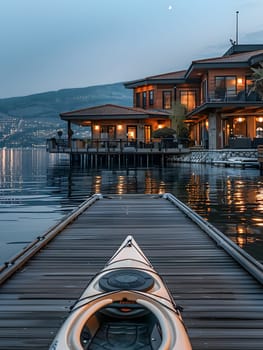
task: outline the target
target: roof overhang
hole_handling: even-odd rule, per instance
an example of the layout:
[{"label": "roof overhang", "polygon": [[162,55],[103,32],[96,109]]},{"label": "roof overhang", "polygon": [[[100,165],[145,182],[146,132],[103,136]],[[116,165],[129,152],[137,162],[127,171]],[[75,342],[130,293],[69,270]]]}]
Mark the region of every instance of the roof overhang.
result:
[{"label": "roof overhang", "polygon": [[84,116],[85,115],[79,116],[68,116],[70,115],[65,116],[61,116],[61,119],[67,121],[73,121],[73,122],[77,120],[82,121],[101,121],[106,120],[104,121],[111,120],[128,120],[126,119],[133,120],[138,120],[151,118],[162,119],[168,119],[170,115],[157,114],[159,115],[151,114],[145,114],[141,115],[109,115],[111,116],[106,115],[102,116],[103,115],[98,116],[94,115]]},{"label": "roof overhang", "polygon": [[143,120],[151,118],[162,119],[168,119],[170,115],[170,111],[161,110],[147,109],[128,107],[108,104],[99,106],[91,107],[84,109],[61,113],[60,116],[61,120],[70,121],[74,123],[83,122],[101,121],[118,120]]},{"label": "roof overhang", "polygon": [[132,89],[138,87],[150,85],[167,84],[176,85],[185,83],[185,79],[152,79],[148,78],[150,79],[134,80],[136,81],[125,82],[124,84],[125,88]]},{"label": "roof overhang", "polygon": [[254,66],[260,64],[258,63],[263,62],[263,53],[256,55],[250,58],[249,62],[250,66]]},{"label": "roof overhang", "polygon": [[186,122],[192,122],[200,119],[205,116],[207,117],[210,113],[219,113],[222,118],[226,118],[230,116],[252,116],[263,115],[263,104],[262,101],[248,103],[250,102],[234,102],[230,103],[220,102],[211,102],[205,103],[200,106],[186,115]]},{"label": "roof overhang", "polygon": [[135,80],[126,82],[124,82],[124,86],[127,88],[131,88],[132,89],[138,87],[150,85],[155,85],[162,84],[160,85],[168,84],[175,85],[180,84],[184,84],[185,82],[185,74],[186,70],[181,70],[179,71],[161,74],[153,76],[149,76],[142,79]]},{"label": "roof overhang", "polygon": [[248,68],[249,66],[248,62],[213,62],[207,63],[209,62],[204,63],[200,62],[193,62],[190,66],[186,73],[185,77],[186,79],[193,78],[197,78],[201,75],[199,74],[202,73],[208,70],[213,69],[229,69],[244,68]]}]

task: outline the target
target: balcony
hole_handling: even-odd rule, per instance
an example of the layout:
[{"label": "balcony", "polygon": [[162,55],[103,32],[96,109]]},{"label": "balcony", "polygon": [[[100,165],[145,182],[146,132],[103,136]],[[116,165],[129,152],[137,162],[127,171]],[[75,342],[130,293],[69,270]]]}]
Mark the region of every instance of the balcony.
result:
[{"label": "balcony", "polygon": [[145,142],[145,140],[136,139],[132,140],[123,140],[121,139],[117,140],[113,139],[113,140],[90,139],[86,140],[80,139],[74,139],[70,140],[62,138],[59,139],[53,138],[47,140],[47,151],[50,153],[108,153],[149,153],[168,152],[168,151],[177,153],[178,152],[182,152],[182,150],[190,146],[185,144],[180,144],[174,139],[152,139],[148,142]]},{"label": "balcony", "polygon": [[208,97],[206,102],[210,102],[214,103],[219,102],[253,102],[263,102],[260,96],[255,92],[253,92],[249,93],[244,90],[241,91],[236,94],[230,91],[226,91],[222,89],[223,90],[219,90],[211,92],[210,93]]},{"label": "balcony", "polygon": [[224,93],[217,91],[210,91],[206,99],[201,101],[199,105],[198,105],[187,113],[186,120],[188,122],[196,121],[199,117],[203,117],[206,113],[207,116],[213,110],[221,111],[221,113],[228,113],[232,114],[238,109],[241,115],[241,110],[245,107],[247,115],[249,113],[253,115],[263,114],[263,101],[259,95],[254,92],[248,93],[243,90],[236,94],[232,92],[224,91]]}]

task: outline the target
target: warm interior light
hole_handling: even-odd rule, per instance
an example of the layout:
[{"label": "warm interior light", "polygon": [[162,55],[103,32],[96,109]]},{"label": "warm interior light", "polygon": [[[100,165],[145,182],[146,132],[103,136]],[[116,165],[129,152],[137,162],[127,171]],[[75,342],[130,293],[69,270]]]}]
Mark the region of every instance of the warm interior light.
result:
[{"label": "warm interior light", "polygon": [[94,128],[95,130],[99,130],[99,125],[95,125]]},{"label": "warm interior light", "polygon": [[245,119],[246,118],[238,117],[240,118],[236,118],[235,121],[235,122],[242,123]]},{"label": "warm interior light", "polygon": [[257,122],[262,123],[263,121],[263,117],[258,117],[256,120]]},{"label": "warm interior light", "polygon": [[238,85],[242,85],[243,81],[243,79],[242,78],[238,78],[237,81],[237,82]]},{"label": "warm interior light", "polygon": [[120,130],[122,130],[122,125],[120,123],[118,126],[117,124],[117,129]]},{"label": "warm interior light", "polygon": [[208,119],[207,121],[206,119],[205,123],[207,130],[209,126],[209,124]]},{"label": "warm interior light", "polygon": [[164,128],[163,127],[163,125],[162,124],[158,124],[158,129]]}]

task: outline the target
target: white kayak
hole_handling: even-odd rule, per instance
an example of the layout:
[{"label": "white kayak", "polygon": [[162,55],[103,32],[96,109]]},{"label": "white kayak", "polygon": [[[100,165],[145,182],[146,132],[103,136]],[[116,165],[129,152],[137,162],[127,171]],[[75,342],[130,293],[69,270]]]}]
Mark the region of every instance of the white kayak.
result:
[{"label": "white kayak", "polygon": [[124,349],[129,350],[188,350],[192,349],[180,312],[176,306],[164,282],[154,269],[132,236],[128,236],[101,272],[96,275],[90,282],[82,295],[72,309],[71,313],[62,326],[52,344],[49,350],[120,350]]}]

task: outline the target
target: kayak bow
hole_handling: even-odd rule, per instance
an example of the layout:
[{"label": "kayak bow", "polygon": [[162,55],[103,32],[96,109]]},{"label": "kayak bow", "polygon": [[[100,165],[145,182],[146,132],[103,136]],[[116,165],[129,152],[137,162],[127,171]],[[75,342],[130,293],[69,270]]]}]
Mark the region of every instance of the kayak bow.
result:
[{"label": "kayak bow", "polygon": [[174,302],[170,293],[161,277],[157,273],[132,236],[128,236],[100,273],[95,276],[89,283],[83,294],[74,306],[69,316],[63,324],[49,350],[120,350],[124,349],[133,350],[143,349],[148,350],[188,350],[192,349],[180,312]]}]

